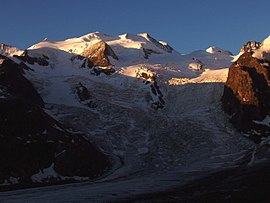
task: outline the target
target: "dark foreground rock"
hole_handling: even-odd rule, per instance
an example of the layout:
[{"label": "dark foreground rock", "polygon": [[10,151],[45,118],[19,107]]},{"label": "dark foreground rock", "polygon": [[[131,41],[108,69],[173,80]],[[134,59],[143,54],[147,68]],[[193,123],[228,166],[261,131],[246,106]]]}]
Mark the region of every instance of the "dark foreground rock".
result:
[{"label": "dark foreground rock", "polygon": [[22,74],[22,67],[9,59],[3,57],[0,66],[0,188],[11,185],[22,185],[37,182],[56,183],[60,181],[73,179],[74,176],[81,177],[92,178],[100,176],[110,168],[110,161],[97,147],[85,140],[81,134],[74,134],[67,131],[54,119],[47,114],[42,108],[44,104],[41,98],[32,85]]},{"label": "dark foreground rock", "polygon": [[269,176],[270,165],[269,161],[250,167],[241,167],[228,169],[207,175],[204,177],[191,182],[180,187],[156,193],[147,194],[128,198],[126,199],[119,199],[111,202],[139,202],[143,203],[147,202],[172,202],[195,203],[243,203],[241,202],[250,203],[266,203],[270,202],[270,174]]},{"label": "dark foreground rock", "polygon": [[224,93],[222,97],[222,103],[224,111],[230,115],[232,124],[238,129],[246,133],[251,136],[251,138],[258,142],[260,141],[261,137],[266,137],[270,135],[270,130],[269,126],[262,121],[270,114],[270,69],[268,61],[259,60],[259,59],[252,57],[252,52],[245,52],[237,61],[233,63],[229,69],[228,78],[224,89]]}]

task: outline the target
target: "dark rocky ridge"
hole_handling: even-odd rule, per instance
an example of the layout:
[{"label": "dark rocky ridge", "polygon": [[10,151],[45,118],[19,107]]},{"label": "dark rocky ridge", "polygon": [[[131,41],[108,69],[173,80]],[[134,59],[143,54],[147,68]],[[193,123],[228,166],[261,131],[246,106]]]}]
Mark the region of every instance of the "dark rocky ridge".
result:
[{"label": "dark rocky ridge", "polygon": [[43,181],[48,183],[52,182],[56,183],[62,180],[62,176],[71,177],[76,176],[93,178],[101,175],[110,168],[110,161],[98,148],[84,139],[82,135],[73,134],[64,129],[56,120],[51,117],[41,108],[44,104],[42,99],[33,87],[31,83],[23,76],[22,71],[25,65],[17,64],[5,57],[1,56],[0,71],[0,184],[18,184],[20,185],[32,183],[32,175],[40,173],[45,169],[51,167],[57,174],[57,176],[52,176]]},{"label": "dark rocky ridge", "polygon": [[14,96],[29,103],[32,103],[40,107],[43,107],[44,105],[42,98],[40,96],[35,90],[31,82],[24,77],[23,74],[24,71],[30,69],[23,63],[17,64],[15,63],[11,60],[4,56],[0,55],[0,59],[2,59],[2,63],[0,65],[0,85],[1,89],[5,89],[5,91]]},{"label": "dark rocky ridge", "polygon": [[145,59],[149,59],[149,56],[152,54],[162,54],[159,52],[155,51],[151,49],[149,49],[143,48],[144,57]]},{"label": "dark rocky ridge", "polygon": [[165,104],[165,100],[164,102],[162,91],[161,93],[160,88],[158,85],[157,80],[155,75],[153,75],[143,72],[137,72],[136,77],[139,78],[144,79],[144,83],[150,87],[150,91],[149,94],[146,94],[146,100],[151,104],[151,108],[155,109],[155,110],[164,108]]},{"label": "dark rocky ridge", "polygon": [[222,99],[223,108],[225,112],[232,116],[231,119],[232,124],[238,129],[247,133],[256,141],[259,142],[261,137],[265,137],[270,135],[270,129],[268,126],[260,124],[255,121],[262,121],[270,112],[270,68],[267,61],[263,61],[256,58],[252,57],[252,52],[245,52],[237,61],[233,63],[229,69],[228,78],[224,89],[224,93]]},{"label": "dark rocky ridge", "polygon": [[172,53],[173,50],[174,49],[167,44],[166,45],[162,44],[152,37],[147,33],[145,34],[146,36],[149,40],[151,42],[156,46],[161,49],[162,49],[167,52],[170,53]]},{"label": "dark rocky ridge", "polygon": [[29,56],[28,52],[26,49],[20,56],[16,55],[13,56],[23,61],[24,62],[26,62],[32,65],[35,63],[37,63],[42,66],[48,66],[49,64],[50,63],[46,60],[50,59],[48,57],[44,55],[41,57],[35,57]]},{"label": "dark rocky ridge", "polygon": [[254,50],[258,49],[261,45],[261,43],[259,42],[257,42],[253,40],[247,42],[245,42],[247,43],[243,45],[240,51],[241,52],[252,52]]},{"label": "dark rocky ridge", "polygon": [[81,103],[85,105],[90,108],[96,108],[97,106],[97,105],[93,99],[88,89],[80,82],[75,88],[75,92],[77,97],[80,102]]},{"label": "dark rocky ridge", "polygon": [[87,58],[83,56],[79,55],[75,55],[71,57],[71,61],[74,61],[75,59],[78,60],[83,61],[82,66],[81,64],[81,68],[88,68],[90,69],[94,67],[94,64]]}]

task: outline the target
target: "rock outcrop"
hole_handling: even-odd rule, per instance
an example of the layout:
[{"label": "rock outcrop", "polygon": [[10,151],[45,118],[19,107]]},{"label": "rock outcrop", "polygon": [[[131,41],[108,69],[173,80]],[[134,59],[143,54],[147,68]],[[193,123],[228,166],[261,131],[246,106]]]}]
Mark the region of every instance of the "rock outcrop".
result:
[{"label": "rock outcrop", "polygon": [[261,137],[265,137],[270,135],[270,125],[264,122],[270,112],[270,69],[269,62],[264,60],[259,59],[252,57],[252,51],[247,51],[241,55],[237,61],[233,63],[229,69],[228,78],[224,89],[224,93],[222,97],[222,102],[224,111],[230,115],[232,124],[238,129],[245,132],[252,138],[259,143]]},{"label": "rock outcrop", "polygon": [[26,62],[32,65],[36,63],[39,65],[44,66],[48,66],[49,64],[48,59],[49,59],[48,57],[44,55],[41,57],[33,57],[29,55],[27,50],[26,50],[20,55],[15,55],[13,56],[24,62]]},{"label": "rock outcrop", "polygon": [[142,51],[143,49],[144,57],[145,59],[149,59],[149,56],[153,54],[162,54],[159,52],[155,51],[151,49],[143,48]]},{"label": "rock outcrop", "polygon": [[100,41],[90,46],[84,51],[79,55],[86,57],[95,65],[93,66],[107,67],[111,65],[112,65],[108,57],[110,56],[116,60],[118,60],[118,58],[114,52],[108,44],[103,41]]},{"label": "rock outcrop", "polygon": [[260,47],[261,43],[259,42],[253,41],[255,40],[251,40],[247,42],[245,42],[247,43],[243,45],[240,51],[240,52],[244,53],[245,52],[252,52],[254,50],[258,49]]},{"label": "rock outcrop", "polygon": [[110,168],[110,161],[97,147],[90,143],[80,134],[74,134],[68,131],[58,122],[46,113],[43,109],[44,104],[42,99],[28,80],[23,76],[22,71],[23,66],[16,63],[5,57],[2,56],[0,66],[0,186],[11,185],[17,184],[19,186],[30,185],[36,182],[49,184],[67,180],[74,180],[73,176],[91,178],[96,177],[101,175]]},{"label": "rock outcrop", "polygon": [[138,34],[138,36],[141,36],[153,43],[155,46],[163,50],[168,53],[172,53],[173,50],[174,49],[165,42],[160,41],[160,42],[155,39],[152,37],[147,33],[140,33],[142,34]]},{"label": "rock outcrop", "polygon": [[24,100],[25,102],[32,103],[42,108],[44,104],[42,99],[38,93],[35,90],[31,82],[28,80],[23,76],[23,72],[28,69],[30,69],[23,63],[17,64],[8,58],[4,56],[0,55],[0,60],[3,60],[0,64],[0,88],[6,92],[14,97],[15,96],[21,100]]},{"label": "rock outcrop", "polygon": [[146,101],[150,103],[151,107],[151,108],[155,109],[155,110],[164,108],[165,104],[165,103],[162,92],[161,93],[160,88],[157,81],[157,75],[153,72],[147,69],[143,69],[143,68],[137,70],[136,75],[137,78],[143,79],[143,80],[145,84],[146,85],[150,87],[150,90],[145,96]]},{"label": "rock outcrop", "polygon": [[73,61],[77,60],[82,61],[81,68],[87,68],[92,69],[94,66],[94,64],[87,58],[83,56],[79,55],[76,55],[71,57],[71,61]]},{"label": "rock outcrop", "polygon": [[96,108],[97,106],[96,102],[95,102],[91,96],[91,95],[88,89],[80,82],[75,88],[76,93],[77,97],[80,102],[81,103],[85,105],[90,108]]},{"label": "rock outcrop", "polygon": [[91,74],[97,75],[97,76],[101,74],[102,73],[106,75],[110,75],[114,73],[115,73],[115,69],[111,67],[106,67],[100,68],[102,67],[93,67],[92,72],[91,70]]}]

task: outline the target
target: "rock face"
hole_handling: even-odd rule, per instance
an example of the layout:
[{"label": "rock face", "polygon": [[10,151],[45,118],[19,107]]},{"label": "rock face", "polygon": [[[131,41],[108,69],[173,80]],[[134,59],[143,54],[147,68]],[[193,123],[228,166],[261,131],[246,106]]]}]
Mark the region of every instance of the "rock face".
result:
[{"label": "rock face", "polygon": [[157,78],[156,74],[148,70],[140,69],[142,70],[137,70],[136,77],[144,80],[145,85],[149,86],[150,88],[149,94],[147,94],[145,95],[145,99],[151,104],[151,108],[155,109],[155,110],[164,108],[165,104],[165,101],[164,101],[162,92],[161,92],[157,82]]},{"label": "rock face", "polygon": [[110,61],[108,57],[110,56],[116,60],[118,60],[118,58],[114,52],[108,44],[103,41],[100,41],[96,43],[87,48],[86,50],[81,53],[81,56],[87,57],[94,65],[94,66],[107,67],[111,65]]},{"label": "rock face", "polygon": [[240,51],[241,52],[252,52],[254,50],[258,49],[260,47],[261,43],[259,42],[257,42],[253,40],[250,41],[249,41],[244,45],[243,45]]},{"label": "rock face", "polygon": [[152,54],[160,54],[162,53],[149,49],[143,48],[144,57],[145,59],[149,59],[149,56]]},{"label": "rock face", "polygon": [[35,63],[36,63],[42,66],[48,66],[49,64],[47,60],[50,59],[47,56],[43,55],[43,57],[33,57],[29,56],[28,52],[26,49],[20,56],[16,55],[13,56],[19,59],[32,65]]},{"label": "rock face", "polygon": [[22,74],[27,67],[26,65],[22,63],[18,65],[11,60],[4,56],[0,56],[1,61],[2,59],[2,63],[0,65],[0,86],[2,90],[9,94],[13,96],[15,96],[26,102],[35,104],[36,105],[40,107],[43,107],[43,101],[39,94],[36,92],[32,85]]},{"label": "rock face", "polygon": [[115,69],[111,67],[107,67],[103,68],[99,67],[94,67],[91,72],[91,74],[97,75],[97,76],[101,74],[102,73],[106,75],[110,75],[114,73],[115,73]]},{"label": "rock face", "polygon": [[91,95],[88,89],[81,83],[80,83],[75,87],[76,95],[77,97],[80,102],[81,103],[85,105],[90,108],[96,108],[97,106],[97,105],[91,96]]},{"label": "rock face", "polygon": [[71,57],[71,61],[78,60],[83,61],[82,66],[81,64],[81,68],[87,68],[92,69],[94,66],[94,64],[87,58],[83,56],[79,55],[76,55]]},{"label": "rock face", "polygon": [[[110,168],[110,161],[98,148],[84,139],[82,135],[74,134],[67,131],[54,119],[47,114],[42,108],[44,104],[42,99],[33,87],[31,83],[23,76],[22,71],[23,65],[19,65],[7,58],[2,56],[0,66],[0,185],[25,184],[29,184],[35,182],[44,182],[48,183],[62,181],[69,177],[71,180],[73,176],[92,178],[101,175]],[[44,172],[49,168],[49,173]]]},{"label": "rock face", "polygon": [[231,121],[236,128],[240,130],[245,132],[253,138],[254,140],[259,142],[261,137],[268,136],[270,135],[270,131],[269,124],[263,122],[270,113],[270,67],[268,61],[262,60],[252,57],[252,52],[245,52],[237,61],[232,64],[229,70],[228,77],[224,90],[224,95],[223,93],[222,100],[223,108],[225,112],[232,116]]},{"label": "rock face", "polygon": [[91,96],[89,90],[83,85],[81,84],[83,83],[79,83],[77,87],[76,88],[76,93],[80,101],[84,101],[89,100]]}]

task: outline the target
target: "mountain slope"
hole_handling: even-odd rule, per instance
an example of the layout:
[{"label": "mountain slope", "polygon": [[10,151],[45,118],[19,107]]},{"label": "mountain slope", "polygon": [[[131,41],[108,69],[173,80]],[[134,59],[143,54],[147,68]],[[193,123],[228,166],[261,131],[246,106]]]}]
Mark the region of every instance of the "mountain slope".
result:
[{"label": "mountain slope", "polygon": [[230,66],[228,77],[224,91],[223,98],[222,96],[223,107],[226,112],[231,115],[231,122],[240,130],[245,132],[246,134],[257,142],[261,142],[261,139],[269,136],[269,116],[270,110],[269,106],[270,98],[269,91],[270,87],[269,68],[270,68],[268,54],[270,53],[269,36],[262,44],[258,43],[250,43],[254,45],[252,47],[249,42],[241,49],[245,52]]},{"label": "mountain slope", "polygon": [[[98,145],[103,152],[110,155],[113,165],[109,175],[95,183],[79,184],[70,192],[72,186],[59,189],[57,194],[43,190],[39,194],[47,194],[49,199],[74,201],[85,200],[107,201],[111,199],[114,193],[118,197],[134,195],[152,191],[156,192],[182,184],[210,172],[240,165],[245,165],[250,162],[255,144],[243,137],[241,133],[232,128],[226,115],[222,112],[220,99],[222,95],[232,57],[229,52],[214,48],[209,51],[200,50],[187,54],[181,54],[164,42],[160,42],[147,34],[125,34],[117,36],[111,36],[100,33],[91,33],[80,37],[59,41],[45,40],[27,49],[27,54],[11,58],[19,63],[24,62],[30,69],[25,75],[33,84],[45,103],[45,111],[66,128],[75,132],[81,132],[86,139]],[[30,195],[34,200],[41,199],[34,195]]]},{"label": "mountain slope", "polygon": [[23,63],[18,64],[4,56],[0,55],[1,62],[0,67],[0,137],[0,189],[5,188],[5,186],[15,185],[15,187],[21,187],[29,185],[33,183],[57,183],[68,180],[81,180],[96,177],[102,175],[110,166],[110,160],[97,148],[84,139],[81,135],[77,135],[67,131],[65,128],[43,110],[44,104],[43,100],[33,87],[31,83],[23,76],[24,72],[29,71],[29,68]]}]

